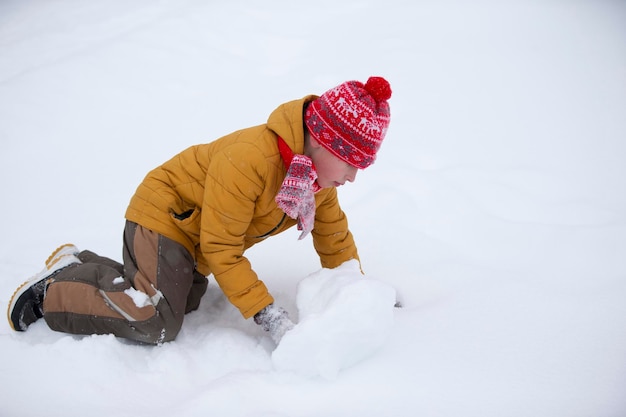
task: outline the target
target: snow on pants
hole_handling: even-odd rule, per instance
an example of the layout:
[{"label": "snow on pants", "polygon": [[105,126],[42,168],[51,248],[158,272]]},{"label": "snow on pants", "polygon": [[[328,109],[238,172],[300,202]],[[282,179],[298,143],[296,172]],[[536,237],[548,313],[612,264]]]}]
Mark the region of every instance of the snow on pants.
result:
[{"label": "snow on pants", "polygon": [[184,314],[197,309],[208,284],[207,278],[195,270],[193,257],[183,246],[172,240],[127,220],[124,232],[123,265],[89,251],[83,251],[78,256],[82,263],[69,266],[57,273],[47,289],[43,304],[44,318],[49,327],[54,330],[74,334],[110,334],[144,343],[157,344],[175,339],[182,326]]}]

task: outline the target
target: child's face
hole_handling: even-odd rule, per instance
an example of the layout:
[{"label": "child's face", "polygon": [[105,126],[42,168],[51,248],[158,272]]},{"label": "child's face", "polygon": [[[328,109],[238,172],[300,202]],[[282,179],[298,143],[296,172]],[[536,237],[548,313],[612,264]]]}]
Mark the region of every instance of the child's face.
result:
[{"label": "child's face", "polygon": [[311,158],[315,166],[318,176],[317,183],[323,188],[338,187],[348,182],[353,182],[356,177],[358,169],[355,167],[338,158],[325,148],[318,143],[311,155]]}]

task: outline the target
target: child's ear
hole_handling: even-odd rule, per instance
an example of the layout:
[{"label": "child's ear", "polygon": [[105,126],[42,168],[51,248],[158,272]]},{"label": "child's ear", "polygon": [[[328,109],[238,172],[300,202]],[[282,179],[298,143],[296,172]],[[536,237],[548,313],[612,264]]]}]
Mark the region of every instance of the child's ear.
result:
[{"label": "child's ear", "polygon": [[310,145],[312,149],[316,149],[321,147],[321,145],[312,135],[308,134],[307,134],[309,142]]}]

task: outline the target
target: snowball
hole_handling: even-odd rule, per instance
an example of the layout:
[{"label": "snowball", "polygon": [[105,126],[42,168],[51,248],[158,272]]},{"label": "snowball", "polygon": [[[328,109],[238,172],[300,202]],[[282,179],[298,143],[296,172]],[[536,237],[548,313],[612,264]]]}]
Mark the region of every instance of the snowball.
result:
[{"label": "snowball", "polygon": [[334,269],[323,269],[309,276],[299,283],[296,299],[300,320],[296,326],[284,336],[272,355],[272,361],[275,369],[282,371],[290,371],[307,376],[319,375],[328,379],[334,379],[340,370],[347,368],[370,356],[382,346],[389,334],[393,324],[394,306],[396,298],[395,290],[388,285],[362,275],[357,261],[350,261]]}]

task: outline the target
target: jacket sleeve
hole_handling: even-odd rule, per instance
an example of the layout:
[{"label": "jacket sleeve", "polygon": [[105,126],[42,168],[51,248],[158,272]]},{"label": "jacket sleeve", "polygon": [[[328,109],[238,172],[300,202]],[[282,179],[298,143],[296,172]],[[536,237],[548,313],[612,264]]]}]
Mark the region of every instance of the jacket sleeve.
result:
[{"label": "jacket sleeve", "polygon": [[349,231],[347,218],[340,206],[337,195],[337,190],[333,188],[328,191],[327,196],[318,204],[316,211],[314,228],[312,234],[314,246],[320,258],[321,263],[323,268],[334,268],[349,260],[354,259],[359,260],[358,252],[351,232]]},{"label": "jacket sleeve", "polygon": [[233,305],[237,307],[245,318],[251,317],[263,308],[274,301],[263,282],[259,280],[248,259],[243,256],[246,231],[251,223],[254,213],[256,200],[264,186],[264,178],[266,174],[266,162],[260,153],[250,152],[250,148],[240,144],[235,144],[214,155],[207,170],[200,236],[201,253],[212,272],[218,284]]}]

